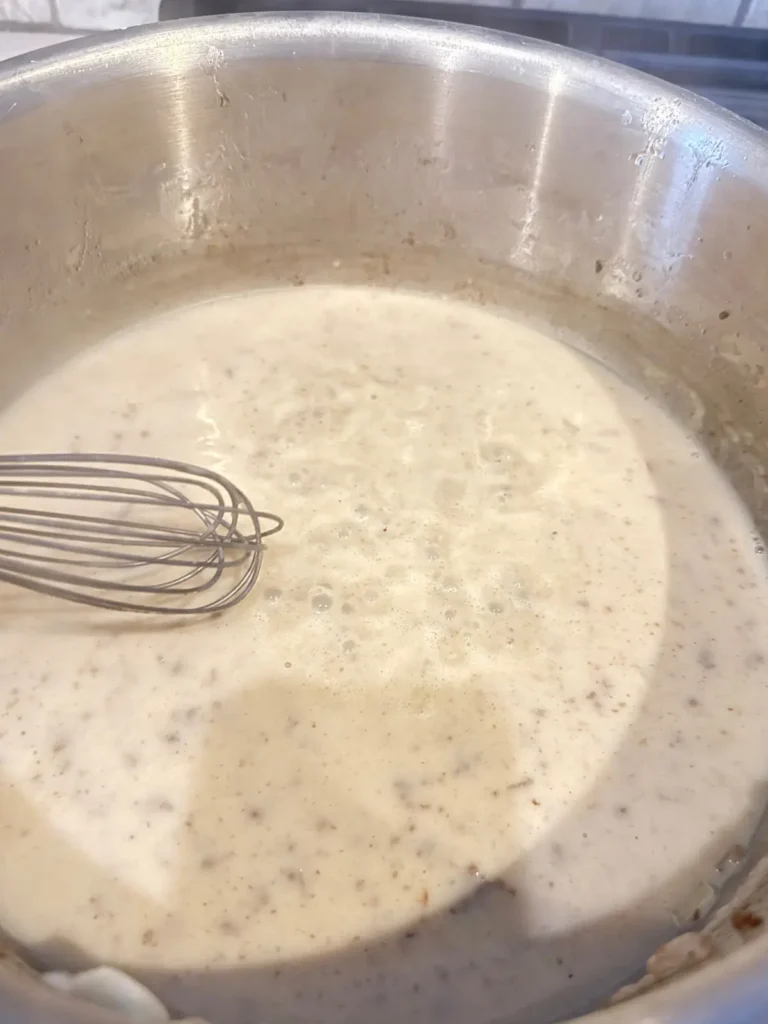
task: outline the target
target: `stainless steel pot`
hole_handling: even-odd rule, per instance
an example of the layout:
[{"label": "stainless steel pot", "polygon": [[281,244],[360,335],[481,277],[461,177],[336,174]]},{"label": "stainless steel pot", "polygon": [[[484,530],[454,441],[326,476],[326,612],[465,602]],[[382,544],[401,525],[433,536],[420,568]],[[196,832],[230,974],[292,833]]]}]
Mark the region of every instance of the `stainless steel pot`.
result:
[{"label": "stainless steel pot", "polygon": [[[768,276],[768,136],[703,101],[596,59],[492,33],[380,17],[311,15],[243,17],[175,24],[65,47],[5,65],[0,72],[0,368],[0,403],[79,347],[136,318],[194,295],[270,280],[364,280],[418,284],[516,308],[586,338],[603,358],[642,381],[700,433],[764,529],[768,526],[765,468],[768,464]],[[768,1019],[768,937],[689,977],[631,1003],[591,1016],[595,1024],[747,1024]],[[0,979],[0,1016],[5,1024],[107,1023],[109,1014],[55,996],[24,975],[6,972]]]}]

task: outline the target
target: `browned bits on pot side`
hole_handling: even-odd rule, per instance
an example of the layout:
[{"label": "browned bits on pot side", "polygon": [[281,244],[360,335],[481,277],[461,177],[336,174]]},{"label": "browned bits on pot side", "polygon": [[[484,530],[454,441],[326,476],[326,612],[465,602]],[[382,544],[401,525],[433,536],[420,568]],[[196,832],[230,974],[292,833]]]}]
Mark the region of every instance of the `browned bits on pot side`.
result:
[{"label": "browned bits on pot side", "polygon": [[764,920],[762,916],[747,907],[743,907],[735,910],[731,915],[731,925],[738,931],[743,933],[753,931],[763,926]]}]

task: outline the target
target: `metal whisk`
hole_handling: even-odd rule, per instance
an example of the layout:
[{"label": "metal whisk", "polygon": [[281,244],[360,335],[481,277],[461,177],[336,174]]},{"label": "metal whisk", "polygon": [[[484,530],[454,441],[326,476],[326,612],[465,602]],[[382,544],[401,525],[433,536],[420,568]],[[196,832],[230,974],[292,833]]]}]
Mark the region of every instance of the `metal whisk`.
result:
[{"label": "metal whisk", "polygon": [[253,588],[261,567],[265,539],[280,530],[284,522],[276,515],[256,510],[243,492],[219,473],[184,463],[160,458],[103,454],[0,454],[0,580],[70,601],[110,610],[182,615],[222,611],[241,601]]}]

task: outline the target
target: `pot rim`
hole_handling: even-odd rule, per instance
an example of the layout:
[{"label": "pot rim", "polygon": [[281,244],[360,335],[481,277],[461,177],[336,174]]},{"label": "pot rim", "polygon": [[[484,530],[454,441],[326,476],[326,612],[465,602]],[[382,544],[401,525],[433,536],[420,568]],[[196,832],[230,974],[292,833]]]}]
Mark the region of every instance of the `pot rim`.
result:
[{"label": "pot rim", "polygon": [[[54,77],[74,79],[82,75],[111,77],[117,63],[124,62],[133,77],[144,72],[183,71],[186,63],[201,67],[200,38],[211,48],[207,56],[212,69],[223,54],[217,48],[227,46],[238,56],[292,57],[298,43],[309,56],[342,58],[345,47],[359,59],[392,55],[399,63],[424,65],[446,72],[484,72],[508,81],[523,77],[529,82],[544,81],[568,71],[568,82],[562,82],[562,90],[571,96],[587,89],[604,94],[602,106],[611,99],[662,107],[653,114],[656,122],[665,114],[679,127],[698,121],[697,129],[716,129],[724,144],[754,147],[768,141],[767,131],[693,92],[605,58],[507,32],[444,21],[386,14],[301,11],[288,13],[268,12],[218,15],[149,24],[71,39],[0,62],[0,95],[21,87],[42,88]],[[0,111],[0,121],[11,111]]]}]

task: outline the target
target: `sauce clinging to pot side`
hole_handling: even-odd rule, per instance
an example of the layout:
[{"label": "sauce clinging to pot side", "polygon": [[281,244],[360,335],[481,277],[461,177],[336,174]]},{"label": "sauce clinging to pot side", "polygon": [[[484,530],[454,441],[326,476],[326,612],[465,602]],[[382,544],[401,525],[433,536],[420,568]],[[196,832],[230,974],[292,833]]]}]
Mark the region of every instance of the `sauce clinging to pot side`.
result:
[{"label": "sauce clinging to pot side", "polygon": [[[99,450],[166,455],[219,469],[287,523],[267,552],[253,597],[226,616],[170,628],[52,604],[30,595],[0,590],[0,843],[0,925],[24,943],[146,971],[187,971],[175,992],[178,1006],[204,993],[219,968],[231,994],[234,968],[252,975],[239,998],[269,1019],[485,1021],[592,976],[612,953],[631,952],[627,936],[595,958],[561,938],[644,901],[647,918],[660,922],[678,893],[672,880],[693,870],[702,850],[715,859],[752,806],[754,788],[766,775],[768,584],[748,522],[733,495],[700,450],[659,408],[574,351],[502,317],[448,300],[374,290],[320,287],[248,294],[188,308],[140,326],[88,352],[33,388],[0,417],[2,450]],[[220,999],[217,1019],[231,1019]]]}]

